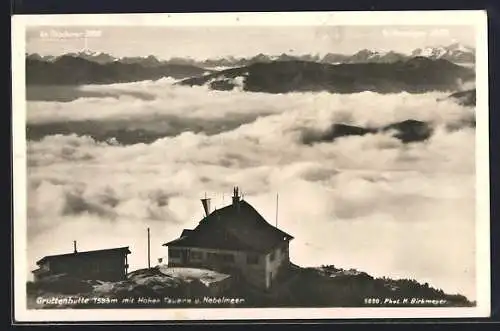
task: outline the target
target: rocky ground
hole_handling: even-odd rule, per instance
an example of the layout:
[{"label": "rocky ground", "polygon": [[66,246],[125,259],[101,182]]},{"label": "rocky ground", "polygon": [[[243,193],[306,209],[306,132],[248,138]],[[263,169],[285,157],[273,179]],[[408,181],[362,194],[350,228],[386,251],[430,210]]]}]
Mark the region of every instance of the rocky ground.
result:
[{"label": "rocky ground", "polygon": [[324,266],[316,268],[303,268],[292,265],[289,271],[276,281],[276,285],[269,291],[258,290],[248,284],[235,282],[228,288],[215,292],[208,285],[209,272],[175,274],[166,272],[162,267],[138,270],[129,274],[126,280],[115,282],[87,281],[60,275],[38,282],[27,282],[28,308],[132,308],[145,307],[149,308],[172,307],[346,307],[381,306],[438,306],[442,307],[457,306],[472,306],[476,304],[463,296],[447,294],[426,284],[421,284],[411,279],[393,280],[386,278],[374,278],[364,272],[340,269],[333,266]]}]

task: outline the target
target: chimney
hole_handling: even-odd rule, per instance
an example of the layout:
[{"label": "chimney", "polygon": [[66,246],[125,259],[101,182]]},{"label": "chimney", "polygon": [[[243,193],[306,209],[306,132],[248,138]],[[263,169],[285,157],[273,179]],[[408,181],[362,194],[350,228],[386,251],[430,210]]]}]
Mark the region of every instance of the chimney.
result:
[{"label": "chimney", "polygon": [[73,240],[74,252],[76,255],[77,251],[77,247],[76,243],[78,242],[74,241]]},{"label": "chimney", "polygon": [[234,206],[239,210],[239,204],[240,200],[239,191],[238,187],[234,187],[233,191],[232,204]]},{"label": "chimney", "polygon": [[205,198],[201,200],[205,213],[205,214],[207,217],[210,213],[211,206],[210,205],[210,201],[211,199],[206,197],[206,193],[205,196]]}]

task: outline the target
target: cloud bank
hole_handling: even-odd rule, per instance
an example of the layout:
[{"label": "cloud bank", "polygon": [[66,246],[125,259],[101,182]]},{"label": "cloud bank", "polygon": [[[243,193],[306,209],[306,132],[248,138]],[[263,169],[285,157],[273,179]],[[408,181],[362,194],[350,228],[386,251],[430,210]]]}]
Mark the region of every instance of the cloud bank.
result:
[{"label": "cloud bank", "polygon": [[[151,227],[153,263],[167,252],[161,244],[177,237],[184,228],[193,228],[204,214],[199,198],[206,192],[216,207],[229,203],[232,186],[239,185],[247,201],[255,206],[269,222],[275,223],[275,194],[279,192],[279,227],[295,236],[290,248],[292,262],[306,266],[325,264],[356,268],[378,276],[413,278],[452,293],[458,292],[475,299],[475,156],[475,130],[467,125],[448,130],[449,125],[460,123],[474,115],[474,110],[454,103],[438,93],[383,95],[364,93],[349,95],[298,93],[278,95],[238,92],[220,92],[172,85],[167,79],[161,81],[83,88],[89,90],[99,89],[104,93],[129,92],[116,98],[102,97],[80,98],[70,102],[28,102],[27,127],[48,126],[44,134],[28,142],[28,262],[33,268],[35,260],[45,255],[70,252],[73,239],[78,241],[80,250],[94,249],[129,245],[132,251],[129,261],[131,269],[147,266],[146,228]],[[377,127],[409,119],[421,120],[432,124],[433,135],[424,142],[405,144],[387,132],[339,138],[332,142],[304,145],[299,137],[306,130],[327,130],[332,123]],[[112,138],[119,124],[123,130],[142,129],[146,134],[154,130],[159,135],[150,141],[131,140],[124,143]],[[51,125],[67,126],[74,125],[63,134],[50,131]],[[93,138],[95,126],[101,130],[101,139]],[[150,94],[149,98],[133,97],[137,95]],[[236,124],[226,125],[231,118]]]}]

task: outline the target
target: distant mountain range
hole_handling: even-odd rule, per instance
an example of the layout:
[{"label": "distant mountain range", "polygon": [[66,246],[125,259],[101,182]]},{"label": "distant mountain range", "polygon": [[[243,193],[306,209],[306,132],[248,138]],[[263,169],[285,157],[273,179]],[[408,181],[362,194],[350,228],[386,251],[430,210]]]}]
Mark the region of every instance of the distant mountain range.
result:
[{"label": "distant mountain range", "polygon": [[[335,64],[340,63],[390,63],[409,59],[413,57],[420,56],[427,57],[433,59],[444,59],[456,63],[473,64],[475,61],[475,49],[458,43],[455,43],[448,46],[444,46],[420,48],[414,50],[409,54],[405,54],[392,51],[384,52],[380,52],[364,49],[352,54],[328,53],[323,56],[315,55],[292,55],[284,53],[280,55],[268,55],[261,53],[252,57],[244,58],[238,58],[231,56],[213,59],[197,60],[190,58],[175,57],[168,60],[161,60],[152,55],[141,57],[115,57],[107,53],[85,50],[81,52],[64,54],[67,56],[75,57],[102,64],[117,62],[130,64],[137,63],[147,66],[158,66],[166,64],[184,65],[188,65],[206,68],[234,67],[245,66],[260,62],[287,61],[295,61],[295,60]],[[51,62],[55,61],[59,58],[55,56],[43,56],[35,53],[33,54],[27,54],[27,59]]]},{"label": "distant mountain range", "polygon": [[419,93],[431,91],[455,91],[460,89],[462,82],[474,80],[475,74],[473,69],[457,65],[443,59],[434,60],[424,57],[416,57],[407,60],[390,63],[359,63],[334,65],[330,64],[302,61],[279,61],[268,63],[256,63],[248,66],[229,69],[197,77],[186,79],[177,83],[184,85],[205,85],[214,90],[232,90],[236,88],[246,91],[272,93],[303,92],[312,92],[325,91],[335,93],[354,93],[366,91],[381,93],[398,93],[404,91],[411,93]]},{"label": "distant mountain range", "polygon": [[[434,131],[432,123],[411,119],[393,123],[379,127],[365,127],[352,125],[341,123],[332,123],[326,130],[320,131],[310,129],[302,131],[301,140],[302,144],[311,145],[318,143],[330,142],[340,138],[350,136],[361,136],[369,134],[390,134],[395,138],[406,144],[408,143],[421,142],[430,138]],[[476,99],[476,89],[462,91],[453,93],[446,97],[437,101],[450,100],[467,107],[475,107]],[[445,128],[451,131],[463,129],[464,127],[475,128],[475,116],[472,115],[468,118],[466,117],[455,123],[449,123]]]},{"label": "distant mountain range", "polygon": [[455,101],[461,105],[469,107],[475,107],[476,103],[476,88],[472,89],[456,92],[449,96],[448,98],[454,99]]},{"label": "distant mountain range", "polygon": [[[26,54],[26,60],[34,60],[48,62],[54,62],[63,57],[68,57],[79,58],[94,62],[101,64],[107,64],[115,62],[125,63],[127,64],[138,63],[143,65],[156,66],[164,64],[169,64],[169,61],[159,61],[156,57],[152,55],[144,57],[127,57],[117,58],[109,54],[101,52],[96,52],[88,50],[85,50],[80,52],[74,53],[69,53],[59,56],[55,56],[49,55],[43,56],[39,54],[35,53],[31,54]],[[192,63],[178,63],[181,64],[188,64],[192,65]]]},{"label": "distant mountain range", "polygon": [[387,125],[380,128],[368,128],[338,123],[334,123],[325,132],[313,132],[315,131],[305,132],[302,136],[302,143],[309,145],[320,142],[328,142],[333,141],[338,138],[349,136],[361,136],[369,134],[386,133],[393,133],[394,137],[404,143],[420,142],[428,139],[432,134],[432,128],[428,123],[415,120],[407,120],[405,121],[399,122]]},{"label": "distant mountain range", "polygon": [[450,59],[473,60],[473,49],[457,44],[445,48],[423,49],[414,50],[413,54],[425,54],[426,56],[407,56],[393,51],[384,53],[362,50],[350,56],[330,53],[323,57],[308,55],[296,57],[285,54],[274,56],[260,54],[249,59],[224,58],[217,60],[194,61],[190,59],[174,58],[167,61],[160,61],[156,56],[138,57],[125,57],[118,59],[106,53],[86,51],[78,53],[71,53],[57,57],[34,54],[26,54],[26,85],[69,85],[122,83],[146,80],[155,80],[166,77],[182,80],[180,84],[187,85],[207,85],[216,90],[230,90],[238,86],[245,90],[257,92],[280,93],[296,91],[327,91],[341,93],[351,93],[365,91],[388,93],[403,91],[416,92],[457,89],[459,83],[474,78],[474,70],[453,63]]},{"label": "distant mountain range", "polygon": [[475,63],[475,49],[471,47],[463,45],[459,43],[455,43],[445,47],[434,47],[418,48],[412,52],[411,56],[422,56],[427,57],[433,59],[444,59],[456,63]]},{"label": "distant mountain range", "polygon": [[[172,64],[161,63],[157,65],[147,65],[148,62],[132,62],[118,61],[106,63],[100,63],[83,58],[70,55],[65,55],[49,61],[31,56],[26,59],[26,85],[69,85],[122,83],[146,80],[156,80],[165,77],[170,77],[178,79],[200,75],[207,72],[207,69],[200,68],[192,65]],[[106,56],[101,54],[99,56],[103,58]]]}]

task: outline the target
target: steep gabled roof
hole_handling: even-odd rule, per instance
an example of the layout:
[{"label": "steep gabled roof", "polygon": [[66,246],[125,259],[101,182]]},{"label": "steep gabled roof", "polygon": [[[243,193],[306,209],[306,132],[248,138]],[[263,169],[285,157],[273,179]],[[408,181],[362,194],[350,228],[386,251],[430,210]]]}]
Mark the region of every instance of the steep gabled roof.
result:
[{"label": "steep gabled roof", "polygon": [[192,232],[194,230],[188,229],[184,229],[181,234],[181,237],[185,236]]},{"label": "steep gabled roof", "polygon": [[80,252],[63,254],[46,256],[36,262],[37,266],[45,262],[53,259],[71,257],[78,256],[78,257],[82,256],[103,255],[108,254],[114,252],[121,252],[124,254],[129,254],[131,253],[128,246],[127,247],[123,247],[108,249],[97,250]]},{"label": "steep gabled roof", "polygon": [[197,247],[234,250],[249,250],[259,252],[266,252],[275,247],[281,242],[293,239],[293,237],[268,223],[252,206],[245,201],[239,201],[220,209],[214,211],[200,221],[198,226],[194,229],[189,231],[184,230],[180,238],[164,244],[164,246],[177,247]]}]

